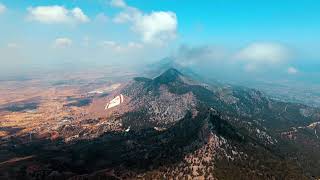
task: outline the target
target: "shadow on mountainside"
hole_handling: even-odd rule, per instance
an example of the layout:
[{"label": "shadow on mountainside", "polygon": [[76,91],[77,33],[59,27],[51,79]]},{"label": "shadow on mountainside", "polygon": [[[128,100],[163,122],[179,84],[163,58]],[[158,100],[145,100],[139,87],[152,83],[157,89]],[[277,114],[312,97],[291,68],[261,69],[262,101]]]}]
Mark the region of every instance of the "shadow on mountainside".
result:
[{"label": "shadow on mountainside", "polygon": [[[192,113],[187,113],[186,116],[170,128],[164,131],[157,131],[153,129],[144,129],[139,131],[121,132],[112,132],[106,133],[95,139],[75,141],[71,143],[66,143],[62,140],[52,141],[48,139],[34,139],[30,143],[27,137],[16,137],[8,139],[6,143],[1,144],[2,152],[10,154],[9,159],[0,164],[0,177],[8,177],[12,179],[18,179],[37,176],[41,179],[47,176],[54,171],[61,172],[72,172],[72,174],[89,174],[99,170],[116,168],[120,167],[138,172],[143,172],[149,170],[155,169],[161,166],[166,166],[181,161],[185,154],[192,152],[201,147],[206,141],[206,136],[202,134],[204,121],[209,117],[208,110],[199,113],[196,117],[192,117]],[[30,157],[28,158],[22,158],[17,160],[16,157]],[[210,116],[210,118],[220,118],[217,116]],[[11,156],[15,154],[15,159]]]}]

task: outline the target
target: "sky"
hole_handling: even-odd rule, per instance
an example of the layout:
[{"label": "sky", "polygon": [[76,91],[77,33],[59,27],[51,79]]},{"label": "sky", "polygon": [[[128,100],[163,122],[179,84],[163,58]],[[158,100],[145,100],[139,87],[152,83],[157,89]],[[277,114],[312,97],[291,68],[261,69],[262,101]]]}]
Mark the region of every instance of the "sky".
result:
[{"label": "sky", "polygon": [[85,66],[112,64],[135,64],[139,65],[154,62],[166,57],[172,57],[186,66],[196,67],[207,72],[216,72],[215,76],[222,78],[239,73],[236,77],[247,78],[266,77],[276,79],[284,78],[307,79],[307,74],[315,80],[318,76],[320,65],[320,10],[320,0],[262,0],[258,1],[250,0],[190,0],[186,1],[176,0],[30,0],[0,0],[0,74],[17,73],[21,72],[32,71],[36,68]]}]

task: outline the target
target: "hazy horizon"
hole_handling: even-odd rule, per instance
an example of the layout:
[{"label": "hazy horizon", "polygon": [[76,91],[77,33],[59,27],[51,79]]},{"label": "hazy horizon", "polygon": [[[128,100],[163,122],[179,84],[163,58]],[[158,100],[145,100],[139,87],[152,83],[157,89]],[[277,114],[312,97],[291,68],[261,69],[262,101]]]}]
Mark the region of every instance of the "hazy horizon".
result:
[{"label": "hazy horizon", "polygon": [[197,70],[204,75],[234,81],[271,81],[280,82],[285,80],[312,83],[318,83],[320,61],[320,54],[317,50],[320,46],[320,37],[314,36],[320,31],[320,27],[317,21],[320,17],[318,11],[319,3],[311,0],[305,1],[263,1],[256,3],[247,0],[239,1],[200,1],[181,4],[177,0],[171,1],[164,1],[104,0],[95,1],[83,0],[61,1],[35,1],[1,0],[0,5],[0,25],[1,29],[0,40],[0,72],[1,77],[23,76],[29,74],[35,74],[40,71],[51,72],[70,71],[74,69],[99,68],[105,66],[120,65],[127,68],[138,67],[154,63],[168,57],[173,59],[184,66]]}]

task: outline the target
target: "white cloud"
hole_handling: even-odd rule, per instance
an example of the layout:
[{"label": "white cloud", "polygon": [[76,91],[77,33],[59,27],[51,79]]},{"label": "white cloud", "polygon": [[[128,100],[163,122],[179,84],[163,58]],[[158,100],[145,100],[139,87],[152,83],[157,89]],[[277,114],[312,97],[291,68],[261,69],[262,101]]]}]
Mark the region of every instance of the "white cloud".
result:
[{"label": "white cloud", "polygon": [[4,13],[6,10],[7,9],[5,5],[1,3],[0,4],[0,14]]},{"label": "white cloud", "polygon": [[104,48],[108,49],[114,52],[122,52],[135,50],[144,48],[143,47],[143,45],[139,43],[135,42],[130,42],[126,44],[121,44],[114,41],[104,41],[100,43],[100,46]]},{"label": "white cloud", "polygon": [[290,74],[297,74],[298,72],[298,70],[297,69],[293,67],[290,67],[287,69],[287,73]]},{"label": "white cloud", "polygon": [[18,44],[14,43],[8,43],[7,46],[9,48],[18,48],[19,47]]},{"label": "white cloud", "polygon": [[109,17],[103,13],[100,13],[96,15],[95,20],[96,21],[104,23],[109,21]]},{"label": "white cloud", "polygon": [[140,35],[143,42],[148,43],[153,43],[162,44],[167,42],[176,38],[177,29],[178,23],[177,17],[175,13],[170,11],[156,11],[149,13],[145,13],[134,7],[128,6],[124,1],[120,0],[114,0],[110,2],[112,6],[124,9],[118,15],[114,17],[113,21],[116,23],[128,23],[131,25],[131,29],[136,33]]},{"label": "white cloud", "polygon": [[89,21],[89,19],[83,12],[80,8],[77,7],[73,9],[72,12],[73,17],[78,21],[84,23]]},{"label": "white cloud", "polygon": [[113,20],[116,23],[121,23],[132,22],[132,23],[137,19],[141,17],[141,12],[136,9],[127,9],[126,11],[122,12],[121,12],[114,17]]},{"label": "white cloud", "polygon": [[225,49],[222,47],[210,45],[202,46],[196,46],[194,47],[186,45],[182,45],[178,50],[174,56],[175,60],[181,65],[188,66],[193,66],[198,65],[196,66],[202,65],[211,66],[215,63],[217,63],[220,65],[224,62],[226,62],[226,59],[228,55]]},{"label": "white cloud", "polygon": [[116,7],[123,8],[127,7],[127,5],[124,0],[111,0],[110,4],[112,5],[110,6]]},{"label": "white cloud", "polygon": [[258,69],[258,65],[256,64],[245,64],[244,66],[244,70],[247,72],[254,72]]},{"label": "white cloud", "polygon": [[91,40],[90,38],[86,36],[87,37],[83,37],[81,45],[84,47],[89,47]]},{"label": "white cloud", "polygon": [[70,23],[85,23],[89,21],[89,18],[85,15],[81,9],[77,7],[70,10],[69,10],[62,6],[40,6],[36,7],[32,7],[28,8],[28,14],[29,12],[28,18],[29,20],[36,21],[42,23],[49,24]]},{"label": "white cloud", "polygon": [[73,43],[71,39],[67,38],[57,38],[54,42],[53,47],[56,48],[63,48],[70,47],[72,44]]},{"label": "white cloud", "polygon": [[143,45],[139,43],[133,42],[129,42],[128,44],[128,48],[135,48],[139,49],[143,48]]},{"label": "white cloud", "polygon": [[113,48],[117,46],[117,43],[113,41],[103,41],[100,45],[103,47],[112,47]]},{"label": "white cloud", "polygon": [[146,14],[144,15],[140,18],[136,20],[134,26],[134,30],[141,34],[144,42],[155,42],[160,43],[168,41],[173,39],[176,37],[177,23],[177,18],[175,13],[171,12],[166,12],[160,11],[158,12],[153,12],[150,14]]},{"label": "white cloud", "polygon": [[244,60],[255,64],[275,64],[280,63],[289,59],[290,56],[288,48],[280,44],[274,43],[253,43],[241,50],[236,55],[236,59]]}]

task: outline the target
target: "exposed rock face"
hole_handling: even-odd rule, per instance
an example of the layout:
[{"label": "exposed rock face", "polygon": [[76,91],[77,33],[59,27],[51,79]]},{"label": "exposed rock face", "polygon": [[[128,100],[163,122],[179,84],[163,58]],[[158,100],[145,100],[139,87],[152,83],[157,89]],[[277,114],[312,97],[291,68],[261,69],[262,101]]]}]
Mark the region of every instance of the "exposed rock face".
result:
[{"label": "exposed rock face", "polygon": [[105,107],[105,109],[109,109],[117,106],[121,104],[122,102],[123,104],[124,98],[122,94],[121,94],[117,96],[108,103],[107,104]]}]

